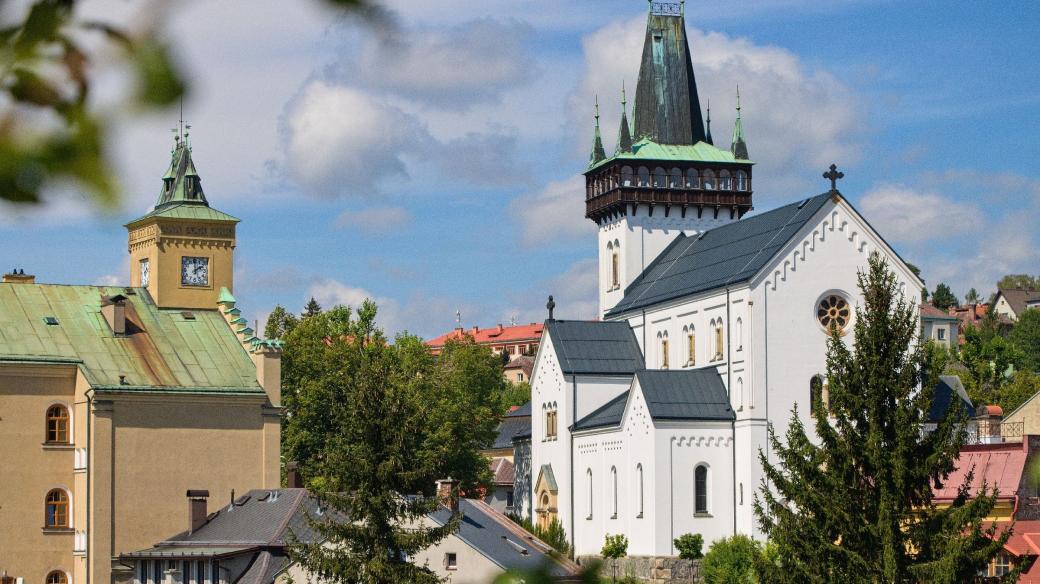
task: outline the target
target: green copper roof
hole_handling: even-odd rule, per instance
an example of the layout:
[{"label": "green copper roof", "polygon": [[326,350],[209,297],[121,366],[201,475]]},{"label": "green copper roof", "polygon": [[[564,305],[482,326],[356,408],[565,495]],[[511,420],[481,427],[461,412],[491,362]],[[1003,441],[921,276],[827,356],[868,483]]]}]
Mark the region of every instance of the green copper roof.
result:
[{"label": "green copper roof", "polygon": [[218,304],[227,304],[234,305],[237,301],[226,287],[221,287],[218,297]]},{"label": "green copper roof", "polygon": [[737,111],[731,146],[731,151],[736,159],[745,160],[749,158],[748,151],[744,134],[741,117],[741,110],[739,88],[738,88],[736,96],[737,101],[736,110]]},{"label": "green copper roof", "polygon": [[210,207],[196,204],[174,203],[161,208],[157,208],[151,212],[127,224],[131,225],[151,217],[157,217],[205,221],[241,222],[238,218]]},{"label": "green copper roof", "polygon": [[[150,391],[264,394],[256,379],[256,369],[246,350],[218,310],[195,310],[195,320],[183,319],[181,310],[158,309],[144,289],[136,289],[129,295],[123,287],[111,287],[0,283],[0,362],[77,363],[92,387],[123,391]],[[127,334],[116,336],[101,314],[102,298],[118,294],[126,296]],[[44,317],[56,317],[57,325],[45,324]]]},{"label": "green copper roof", "polygon": [[745,160],[738,161],[730,151],[722,149],[702,141],[692,145],[682,145],[660,144],[645,138],[633,144],[631,152],[618,152],[612,157],[591,167],[590,170],[612,160],[655,161],[692,161],[733,163],[738,162],[745,163],[750,162]]}]

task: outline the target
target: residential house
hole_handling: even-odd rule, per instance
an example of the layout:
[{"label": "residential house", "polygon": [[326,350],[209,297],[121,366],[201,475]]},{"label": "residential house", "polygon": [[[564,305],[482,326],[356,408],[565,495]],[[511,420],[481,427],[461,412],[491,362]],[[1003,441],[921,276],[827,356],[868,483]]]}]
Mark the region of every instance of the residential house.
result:
[{"label": "residential house", "polygon": [[502,368],[506,380],[516,383],[530,382],[531,374],[533,370],[534,362],[534,358],[529,355],[521,355],[514,358]]},{"label": "residential house", "polygon": [[450,339],[461,340],[468,337],[478,344],[489,346],[497,354],[506,353],[511,358],[522,355],[529,355],[535,352],[544,327],[541,323],[532,323],[525,325],[516,325],[504,326],[500,323],[495,327],[481,329],[477,326],[467,329],[460,327],[427,341],[426,345],[433,354],[439,354]]},{"label": "residential house", "polygon": [[923,303],[919,306],[922,331],[922,337],[946,348],[955,347],[958,340],[958,332],[959,318],[948,313],[927,303]]},{"label": "residential house", "polygon": [[501,513],[510,513],[514,512],[515,477],[513,440],[517,435],[530,433],[531,421],[531,404],[529,402],[521,406],[511,409],[503,418],[496,430],[496,438],[491,448],[482,452],[489,457],[493,479],[492,488],[484,497],[485,502]]},{"label": "residential house", "polygon": [[1030,289],[1014,288],[1010,289],[1006,288],[1000,288],[994,300],[994,309],[997,314],[1005,316],[1012,321],[1017,321],[1023,313],[1027,309],[1040,307],[1040,291]]}]

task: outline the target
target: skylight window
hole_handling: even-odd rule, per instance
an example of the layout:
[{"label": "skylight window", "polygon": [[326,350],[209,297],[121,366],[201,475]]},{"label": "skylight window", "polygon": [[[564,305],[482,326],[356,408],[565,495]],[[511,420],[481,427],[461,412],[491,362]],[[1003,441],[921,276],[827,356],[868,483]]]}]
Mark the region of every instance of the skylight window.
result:
[{"label": "skylight window", "polygon": [[56,326],[60,324],[57,318],[53,316],[44,316],[43,319],[44,323],[50,326]]}]

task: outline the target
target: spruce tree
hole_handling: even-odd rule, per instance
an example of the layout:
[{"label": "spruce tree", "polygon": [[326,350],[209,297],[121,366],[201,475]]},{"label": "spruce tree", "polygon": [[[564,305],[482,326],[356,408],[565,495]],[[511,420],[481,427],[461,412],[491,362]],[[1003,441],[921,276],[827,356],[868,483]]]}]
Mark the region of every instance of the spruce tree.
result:
[{"label": "spruce tree", "polygon": [[944,283],[939,283],[931,296],[931,303],[937,308],[944,310],[957,305],[957,297],[952,291],[948,285]]},{"label": "spruce tree", "polygon": [[314,316],[322,311],[321,306],[317,302],[312,296],[305,306],[305,307],[301,317],[306,318]]},{"label": "spruce tree", "polygon": [[1001,548],[1010,534],[984,522],[997,500],[993,490],[969,491],[970,478],[959,487],[959,495],[950,506],[938,507],[933,500],[933,485],[942,485],[954,468],[954,460],[963,444],[964,409],[957,403],[931,433],[922,431],[939,373],[929,367],[929,353],[919,338],[918,310],[898,292],[895,276],[876,252],[858,281],[866,304],[856,309],[851,349],[837,330],[832,330],[827,349],[828,405],[816,398],[810,408],[815,434],[810,435],[795,409],[783,443],[770,426],[771,457],[759,454],[766,478],[755,500],[755,517],[778,550],[774,562],[759,562],[760,577],[767,582],[961,583],[973,581],[976,574]]}]

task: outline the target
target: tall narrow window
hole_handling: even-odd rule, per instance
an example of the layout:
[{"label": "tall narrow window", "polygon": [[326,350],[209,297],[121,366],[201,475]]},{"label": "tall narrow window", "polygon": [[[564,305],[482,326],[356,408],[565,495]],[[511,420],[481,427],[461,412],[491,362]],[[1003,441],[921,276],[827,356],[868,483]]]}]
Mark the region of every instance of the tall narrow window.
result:
[{"label": "tall narrow window", "polygon": [[683,185],[683,175],[681,170],[677,168],[672,168],[670,174],[670,179],[669,188],[681,188]]},{"label": "tall narrow window", "polygon": [[46,584],[67,584],[68,582],[67,574],[62,571],[56,570],[48,573],[46,580]]},{"label": "tall narrow window", "polygon": [[557,437],[557,412],[554,408],[546,411],[545,420],[546,418],[546,438],[551,439]]},{"label": "tall narrow window", "polygon": [[715,333],[715,360],[723,360],[723,329],[720,321],[716,324]]},{"label": "tall narrow window", "polygon": [[654,171],[654,187],[666,187],[666,172],[662,167],[657,167]]},{"label": "tall narrow window", "polygon": [[45,512],[45,528],[69,528],[69,511],[68,513],[69,502],[68,497],[65,491],[60,489],[53,489],[46,495]]},{"label": "tall narrow window", "polygon": [[743,383],[742,378],[738,378],[736,383],[737,387],[737,391],[736,394],[738,399],[737,406],[737,411],[742,411],[744,408],[744,387]]},{"label": "tall narrow window", "polygon": [[714,172],[710,170],[705,170],[702,175],[702,181],[703,189],[708,190],[714,190],[716,185]]},{"label": "tall narrow window", "polygon": [[621,181],[623,186],[632,186],[633,172],[631,166],[624,166],[621,170]]},{"label": "tall narrow window", "polygon": [[737,174],[736,185],[738,191],[748,191],[748,184],[747,173],[743,171],[738,171]]},{"label": "tall narrow window", "polygon": [[694,479],[694,495],[695,507],[694,512],[697,514],[708,514],[708,479],[707,481],[708,470],[705,465],[699,465],[695,468]]},{"label": "tall narrow window", "polygon": [[618,488],[616,467],[611,467],[611,480],[613,496],[612,503],[612,518],[617,518],[618,514]]},{"label": "tall narrow window", "polygon": [[661,341],[661,369],[669,369],[669,344],[667,336],[664,336]]},{"label": "tall narrow window", "polygon": [[719,189],[729,191],[727,190],[732,190],[732,183],[731,176],[729,172],[724,170],[719,173]]},{"label": "tall narrow window", "polygon": [[612,289],[615,290],[620,288],[620,265],[619,254],[616,248],[615,248],[611,255],[611,273]]},{"label": "tall narrow window", "polygon": [[643,187],[649,186],[650,182],[650,175],[648,167],[638,167],[638,186]]},{"label": "tall narrow window", "polygon": [[697,170],[692,168],[687,170],[686,175],[686,184],[687,188],[700,188],[700,183],[698,175]]},{"label": "tall narrow window", "polygon": [[742,320],[739,316],[736,321],[736,337],[737,351],[741,351],[743,342],[743,329]]},{"label": "tall narrow window", "polygon": [[46,411],[46,423],[47,427],[46,436],[46,442],[54,444],[69,444],[69,414],[67,408],[62,405],[53,405]]},{"label": "tall narrow window", "polygon": [[591,468],[587,469],[588,497],[588,510],[587,519],[592,519],[593,515],[593,480]]},{"label": "tall narrow window", "polygon": [[696,366],[696,338],[694,329],[691,327],[687,335],[687,348],[688,366]]},{"label": "tall narrow window", "polygon": [[642,518],[644,513],[644,497],[643,468],[641,463],[637,465],[638,495],[638,513],[637,517]]}]

